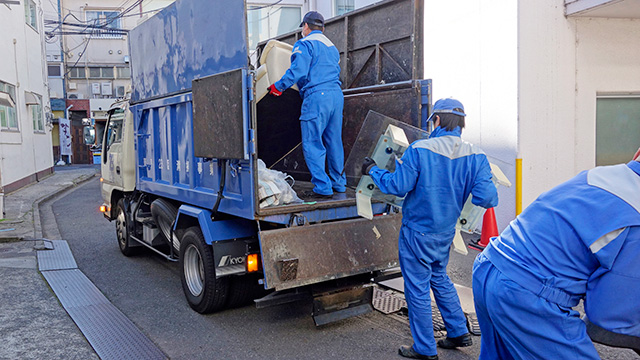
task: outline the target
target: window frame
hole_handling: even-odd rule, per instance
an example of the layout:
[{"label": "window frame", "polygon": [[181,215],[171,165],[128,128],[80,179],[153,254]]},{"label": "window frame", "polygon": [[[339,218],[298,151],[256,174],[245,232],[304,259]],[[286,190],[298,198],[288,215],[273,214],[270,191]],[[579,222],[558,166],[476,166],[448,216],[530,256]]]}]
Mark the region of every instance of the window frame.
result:
[{"label": "window frame", "polygon": [[24,0],[25,19],[25,23],[31,27],[34,31],[38,32],[38,24],[37,3],[33,0]]},{"label": "window frame", "polygon": [[[122,18],[118,17],[115,23],[113,23],[107,26],[102,30],[95,29],[89,33],[89,37],[93,39],[122,39],[124,35],[120,34],[114,34],[109,32],[109,29],[122,29]],[[104,13],[115,13],[117,17],[122,12],[116,9],[85,9],[84,12],[86,22],[89,23],[90,21],[104,19],[105,22],[108,19]],[[97,17],[95,19],[88,16],[91,13],[96,13]]]},{"label": "window frame", "polygon": [[[334,16],[339,16],[344,15],[344,14],[355,10],[355,0],[333,0],[333,10]],[[343,5],[339,5],[338,2],[342,2],[344,3],[349,2],[352,4],[346,5],[348,4]],[[339,9],[340,7],[344,7],[344,11],[340,13]]]},{"label": "window frame", "polygon": [[33,124],[34,133],[45,133],[44,121],[42,96],[35,93],[31,92],[32,95],[36,97],[38,104],[28,104],[27,107],[28,112]]},{"label": "window frame", "polygon": [[5,124],[2,124],[2,120],[0,118],[0,131],[13,132],[20,132],[20,124],[18,120],[17,108],[16,95],[16,87],[9,83],[0,80],[0,92],[7,94],[11,99],[14,105],[13,107],[2,105],[0,105],[0,109],[2,109],[5,115],[4,120]]}]

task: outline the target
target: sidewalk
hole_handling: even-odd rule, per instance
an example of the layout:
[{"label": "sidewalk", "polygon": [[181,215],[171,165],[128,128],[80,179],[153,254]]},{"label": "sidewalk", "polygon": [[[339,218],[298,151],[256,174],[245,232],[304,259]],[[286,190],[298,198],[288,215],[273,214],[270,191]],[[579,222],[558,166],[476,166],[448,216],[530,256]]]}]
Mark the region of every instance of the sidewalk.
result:
[{"label": "sidewalk", "polygon": [[44,243],[40,240],[42,233],[38,208],[41,202],[53,197],[60,192],[73,187],[94,177],[100,171],[96,166],[74,165],[63,167],[56,167],[54,175],[4,196],[4,219],[0,221],[0,319],[0,331],[4,345],[0,347],[0,359],[36,358],[41,359],[99,359],[93,349],[69,316],[47,284],[38,270],[36,249]]}]

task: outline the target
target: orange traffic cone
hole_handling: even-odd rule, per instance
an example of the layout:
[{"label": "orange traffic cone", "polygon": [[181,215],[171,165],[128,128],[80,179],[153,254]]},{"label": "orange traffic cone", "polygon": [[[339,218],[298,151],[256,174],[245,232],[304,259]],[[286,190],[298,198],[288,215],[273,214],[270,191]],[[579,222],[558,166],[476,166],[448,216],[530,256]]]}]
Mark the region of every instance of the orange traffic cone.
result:
[{"label": "orange traffic cone", "polygon": [[495,208],[490,208],[485,211],[485,213],[483,218],[483,222],[480,241],[478,242],[478,246],[481,246],[482,248],[486,247],[489,243],[491,237],[495,237],[499,235],[494,209]]}]

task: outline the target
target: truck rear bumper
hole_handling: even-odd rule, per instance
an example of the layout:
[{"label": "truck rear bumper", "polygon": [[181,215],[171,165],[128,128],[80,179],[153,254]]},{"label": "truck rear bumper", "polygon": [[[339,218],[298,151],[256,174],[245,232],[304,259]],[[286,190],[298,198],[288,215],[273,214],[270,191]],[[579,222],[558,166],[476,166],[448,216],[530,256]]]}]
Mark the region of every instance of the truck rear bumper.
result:
[{"label": "truck rear bumper", "polygon": [[394,267],[398,266],[398,235],[401,225],[401,214],[374,217],[373,221],[360,218],[351,220],[273,230],[260,231],[260,244],[262,252],[263,269],[267,288],[282,290]]}]

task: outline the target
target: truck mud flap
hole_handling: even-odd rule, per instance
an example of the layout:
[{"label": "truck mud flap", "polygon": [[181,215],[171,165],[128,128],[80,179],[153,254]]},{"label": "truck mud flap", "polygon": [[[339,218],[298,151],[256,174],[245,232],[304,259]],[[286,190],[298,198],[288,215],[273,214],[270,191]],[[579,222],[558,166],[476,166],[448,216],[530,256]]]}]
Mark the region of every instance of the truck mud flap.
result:
[{"label": "truck mud flap", "polygon": [[272,230],[260,231],[260,243],[262,252],[263,268],[267,288],[282,290],[398,266],[398,236],[401,224],[401,214],[375,217],[372,221],[362,218],[328,223]]}]

